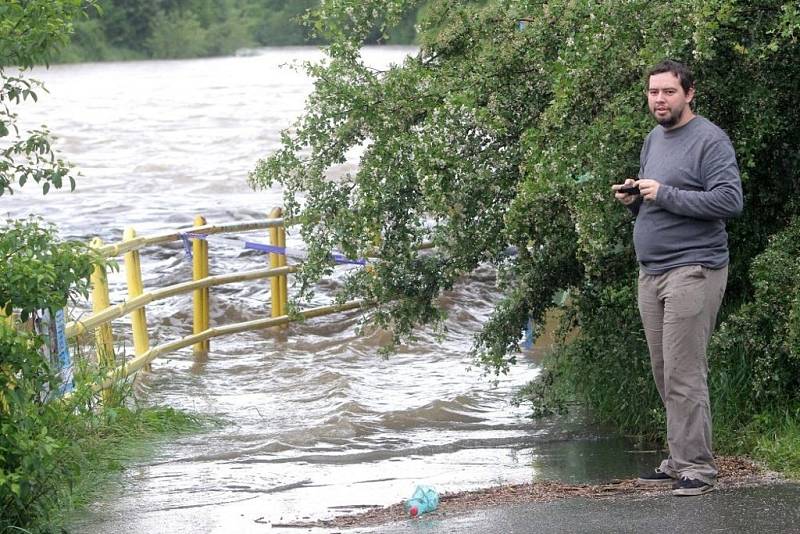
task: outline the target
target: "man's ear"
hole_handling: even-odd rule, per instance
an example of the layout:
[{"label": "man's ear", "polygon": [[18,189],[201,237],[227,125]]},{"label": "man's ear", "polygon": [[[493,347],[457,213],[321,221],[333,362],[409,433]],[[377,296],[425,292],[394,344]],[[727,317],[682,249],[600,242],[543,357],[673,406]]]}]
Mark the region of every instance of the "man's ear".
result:
[{"label": "man's ear", "polygon": [[686,94],[686,99],[687,103],[692,103],[694,99],[695,93],[695,87],[691,86],[688,90]]}]

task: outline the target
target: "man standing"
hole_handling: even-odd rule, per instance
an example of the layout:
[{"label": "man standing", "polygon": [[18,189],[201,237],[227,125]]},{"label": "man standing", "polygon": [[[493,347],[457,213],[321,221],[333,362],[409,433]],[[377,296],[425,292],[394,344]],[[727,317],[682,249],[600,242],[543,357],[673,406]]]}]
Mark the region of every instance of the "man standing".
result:
[{"label": "man standing", "polygon": [[648,72],[648,106],[658,124],[646,138],[641,153],[638,179],[611,186],[616,198],[635,214],[634,245],[640,268],[638,283],[638,304],[650,354],[653,374],[659,394],[666,409],[669,455],[655,471],[638,478],[642,484],[672,484],[673,494],[681,496],[700,495],[713,490],[717,473],[712,451],[711,415],[707,382],[708,367],[706,351],[726,285],[729,258],[725,220],[741,213],[743,203],[740,177],[732,144],[724,131],[703,117],[695,114],[690,106],[695,94],[693,75],[685,65],[667,59]]}]

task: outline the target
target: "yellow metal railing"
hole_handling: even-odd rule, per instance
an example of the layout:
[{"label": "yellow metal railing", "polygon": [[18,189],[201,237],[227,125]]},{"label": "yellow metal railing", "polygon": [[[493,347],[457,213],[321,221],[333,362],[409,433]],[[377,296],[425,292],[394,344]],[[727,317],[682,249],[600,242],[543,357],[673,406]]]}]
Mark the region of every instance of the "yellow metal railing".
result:
[{"label": "yellow metal railing", "polygon": [[295,266],[288,266],[278,269],[262,269],[226,275],[209,276],[204,279],[186,282],[150,291],[119,304],[109,306],[98,313],[93,313],[90,317],[77,321],[71,322],[66,325],[66,337],[71,338],[93,330],[100,325],[115,319],[120,318],[155,301],[185,293],[198,289],[238,282],[249,281],[273,277],[293,272],[298,268]]},{"label": "yellow metal railing", "polygon": [[[208,286],[203,286],[193,290],[194,313],[193,330],[195,335],[199,334],[208,329],[210,323],[209,290]],[[192,247],[193,253],[193,281],[203,280],[209,276],[208,244],[206,240],[198,237],[193,239]],[[195,344],[193,349],[195,353],[209,352],[210,346],[209,341],[205,340]],[[206,225],[206,221],[204,217],[198,215],[195,219],[195,227],[202,227]]]},{"label": "yellow metal railing", "polygon": [[[159,356],[190,346],[196,354],[209,352],[211,338],[284,325],[296,319],[305,319],[358,308],[366,305],[361,301],[353,301],[338,305],[324,306],[301,311],[291,318],[288,314],[288,288],[287,275],[297,270],[297,266],[287,264],[285,253],[269,252],[270,268],[213,276],[209,275],[208,235],[269,229],[271,245],[286,249],[286,233],[281,208],[274,208],[267,220],[217,225],[209,225],[203,216],[196,216],[193,227],[184,231],[177,231],[150,236],[137,236],[133,227],[125,230],[122,242],[108,245],[96,237],[91,245],[107,258],[123,255],[128,297],[124,302],[111,306],[107,274],[104,268],[96,267],[92,277],[92,314],[86,318],[68,323],[65,328],[66,337],[71,338],[94,331],[99,364],[111,370],[101,386],[105,391],[115,382],[141,370],[149,370],[151,362]],[[210,286],[269,278],[271,282],[271,317],[215,327],[210,327]],[[144,289],[139,251],[144,247],[192,239],[193,280],[148,291]],[[190,292],[193,294],[193,334],[180,339],[151,348],[147,327],[146,305],[155,301]],[[130,315],[135,358],[116,367],[111,322],[126,315]]]},{"label": "yellow metal railing", "polygon": [[[280,296],[277,300],[273,299],[272,311],[272,317],[278,317],[286,314],[286,309],[288,301],[287,278],[286,274],[271,278],[271,294]],[[279,247],[285,248],[286,238],[285,227],[281,226],[270,227],[270,244]],[[271,268],[276,269],[286,265],[286,256],[276,253],[269,253],[270,263]],[[275,208],[270,213],[270,219],[282,218],[282,208]]]},{"label": "yellow metal railing", "polygon": [[[128,296],[134,298],[141,296],[144,290],[141,271],[140,254],[138,250],[134,250],[124,254],[124,262],[127,282]],[[133,335],[134,351],[137,356],[142,354],[149,350],[149,339],[146,319],[145,310],[143,307],[133,311],[131,315]],[[127,228],[123,235],[123,241],[129,241],[136,238],[136,231],[132,228]]]},{"label": "yellow metal railing", "polygon": [[[175,341],[154,347],[147,352],[125,363],[113,371],[99,387],[108,388],[116,381],[124,378],[140,370],[157,357],[213,338],[288,324],[294,320],[285,314],[284,316],[260,319],[218,327],[211,328],[203,332]],[[298,313],[297,317],[302,320],[360,308],[366,305],[363,301],[352,301],[343,304],[326,306],[308,309]]]},{"label": "yellow metal railing", "polygon": [[[123,242],[100,247],[98,251],[106,257],[115,257],[133,250],[139,250],[147,246],[163,244],[182,240],[185,231],[172,231],[151,236],[142,236]],[[197,235],[213,235],[218,234],[250,231],[270,228],[285,225],[282,218],[236,223],[231,223],[216,225],[209,225],[197,226],[187,229]]]},{"label": "yellow metal railing", "polygon": [[[95,314],[102,312],[110,306],[107,274],[105,269],[100,266],[96,266],[91,276],[92,294],[91,292],[92,309]],[[114,352],[112,332],[110,322],[104,322],[99,324],[95,334],[95,342],[99,362],[106,367],[111,367],[114,363]],[[99,238],[95,238],[90,244],[96,249],[100,249],[103,244]]]}]

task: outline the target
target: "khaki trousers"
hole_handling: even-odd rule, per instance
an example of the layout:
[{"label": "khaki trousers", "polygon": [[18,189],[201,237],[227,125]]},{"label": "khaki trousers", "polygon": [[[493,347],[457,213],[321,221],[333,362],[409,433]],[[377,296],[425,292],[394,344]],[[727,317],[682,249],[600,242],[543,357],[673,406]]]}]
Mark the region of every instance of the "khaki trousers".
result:
[{"label": "khaki trousers", "polygon": [[696,264],[673,269],[665,273],[653,275],[640,271],[638,283],[638,303],[650,354],[653,374],[659,394],[666,409],[669,458],[662,462],[660,470],[674,478],[687,477],[714,485],[717,473],[712,451],[712,426],[707,382],[708,368],[706,350],[727,283],[727,266],[716,271]]}]

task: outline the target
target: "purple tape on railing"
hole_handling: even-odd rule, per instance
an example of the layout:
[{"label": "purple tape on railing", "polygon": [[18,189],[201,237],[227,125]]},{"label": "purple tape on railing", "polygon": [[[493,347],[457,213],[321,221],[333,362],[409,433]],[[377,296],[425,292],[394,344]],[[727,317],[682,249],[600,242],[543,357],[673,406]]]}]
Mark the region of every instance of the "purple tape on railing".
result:
[{"label": "purple tape on railing", "polygon": [[193,259],[192,248],[191,244],[189,240],[192,239],[200,239],[205,240],[208,236],[205,234],[194,233],[188,232],[178,233],[182,241],[187,260],[191,261]]},{"label": "purple tape on railing", "polygon": [[[245,241],[245,249],[251,249],[260,251],[285,255],[290,255],[293,251],[284,247],[254,242]],[[342,264],[366,265],[367,261],[364,259],[354,259],[348,258],[341,254],[335,253],[331,253],[330,256],[335,263]]]},{"label": "purple tape on railing", "polygon": [[341,254],[335,253],[331,253],[330,256],[335,263],[342,264],[367,265],[367,259],[354,259],[348,258]]},{"label": "purple tape on railing", "polygon": [[198,239],[205,240],[208,236],[207,234],[195,233],[190,232],[186,232],[186,233],[180,235],[184,236],[184,235],[192,239]]},{"label": "purple tape on railing", "polygon": [[182,241],[185,253],[185,256],[187,260],[191,261],[193,257],[191,244],[189,241],[189,237],[187,233],[179,233],[180,237]]}]

